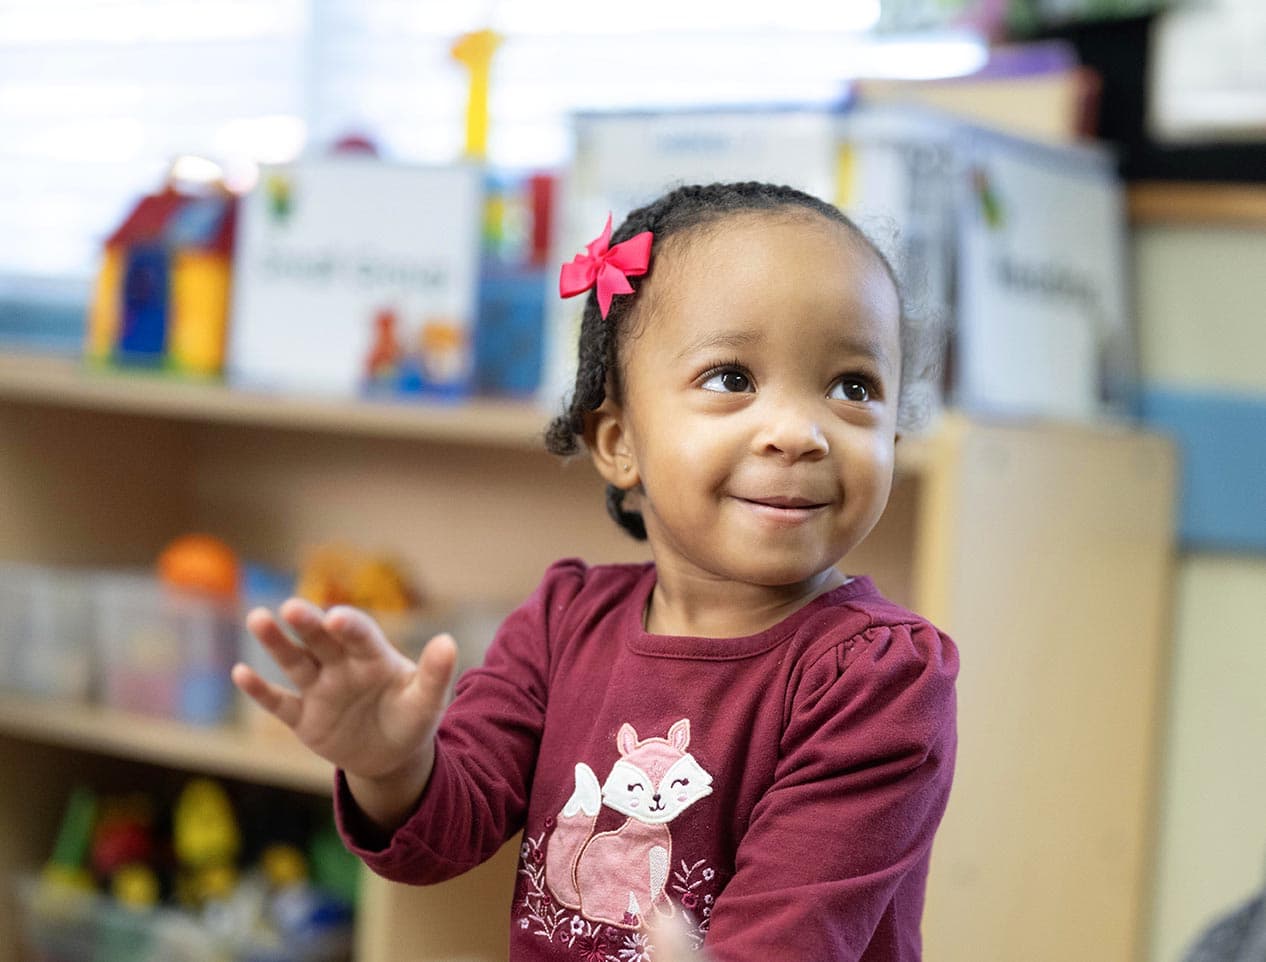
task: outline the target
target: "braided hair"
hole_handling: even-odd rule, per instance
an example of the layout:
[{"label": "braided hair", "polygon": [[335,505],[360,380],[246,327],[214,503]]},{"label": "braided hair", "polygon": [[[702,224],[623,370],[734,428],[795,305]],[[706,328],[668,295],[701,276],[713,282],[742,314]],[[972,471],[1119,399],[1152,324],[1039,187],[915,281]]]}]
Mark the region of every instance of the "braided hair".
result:
[{"label": "braided hair", "polygon": [[[887,258],[846,215],[833,205],[791,187],[755,182],[682,186],[631,212],[610,237],[612,247],[644,231],[652,231],[657,252],[670,237],[709,226],[729,217],[748,213],[813,212],[847,229],[872,250],[900,293],[900,286]],[[635,294],[614,297],[605,319],[601,316],[595,291],[588,292],[583,310],[574,387],[563,412],[553,419],[545,431],[545,445],[550,452],[562,456],[577,454],[584,434],[586,415],[601,406],[609,391],[618,402],[621,394],[619,347],[629,333],[638,302],[637,293],[650,274],[628,278]],[[646,540],[646,530],[641,514],[624,508],[625,491],[608,483],[606,490],[607,513],[633,538]]]}]

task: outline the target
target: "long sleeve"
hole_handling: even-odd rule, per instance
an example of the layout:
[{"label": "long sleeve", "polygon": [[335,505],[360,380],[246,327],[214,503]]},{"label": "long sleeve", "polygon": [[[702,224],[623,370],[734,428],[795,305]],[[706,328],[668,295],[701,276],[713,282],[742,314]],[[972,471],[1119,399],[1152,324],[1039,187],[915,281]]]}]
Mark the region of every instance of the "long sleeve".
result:
[{"label": "long sleeve", "polygon": [[492,856],[507,839],[521,829],[530,791],[547,704],[550,620],[564,610],[582,583],[585,569],[578,561],[563,561],[552,566],[534,594],[504,621],[481,666],[465,673],[460,679],[436,737],[436,766],[413,814],[386,840],[375,836],[356,807],[340,772],[335,795],[336,822],[346,845],[375,872],[395,881],[419,884],[439,882],[464,872]]},{"label": "long sleeve", "polygon": [[773,785],[752,810],[750,823],[736,854],[735,875],[714,906],[706,944],[717,962],[793,959],[799,962],[913,962],[921,957],[919,927],[932,839],[947,804],[956,747],[954,682],[958,665],[955,646],[928,624],[873,627],[810,662],[788,695],[787,714]]}]

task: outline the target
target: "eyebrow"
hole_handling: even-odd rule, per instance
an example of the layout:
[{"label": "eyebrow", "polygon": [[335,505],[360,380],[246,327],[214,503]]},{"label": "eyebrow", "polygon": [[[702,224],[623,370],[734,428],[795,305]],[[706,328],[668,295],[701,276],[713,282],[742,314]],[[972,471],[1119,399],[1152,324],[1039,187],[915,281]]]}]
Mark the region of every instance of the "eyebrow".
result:
[{"label": "eyebrow", "polygon": [[874,339],[862,337],[854,337],[846,335],[836,339],[835,344],[845,353],[851,355],[860,355],[872,358],[884,367],[892,370],[894,366],[888,352],[881,343]]},{"label": "eyebrow", "polygon": [[751,331],[723,331],[708,335],[690,343],[677,355],[680,360],[699,352],[723,349],[737,349],[761,344],[764,340],[763,334]]}]

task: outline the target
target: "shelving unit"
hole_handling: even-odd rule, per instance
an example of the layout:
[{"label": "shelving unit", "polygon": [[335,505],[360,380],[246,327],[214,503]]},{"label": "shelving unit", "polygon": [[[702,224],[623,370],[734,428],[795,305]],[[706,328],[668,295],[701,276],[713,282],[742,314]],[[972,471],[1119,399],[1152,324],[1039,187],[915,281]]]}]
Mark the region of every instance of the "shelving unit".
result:
[{"label": "shelving unit", "polygon": [[[937,842],[924,927],[927,957],[945,962],[1141,958],[1172,535],[1173,455],[1164,440],[1121,428],[991,424],[948,414],[928,437],[902,439],[891,507],[874,533],[844,566],[873,574],[883,590],[946,627],[961,645],[960,752],[954,798]],[[600,479],[585,462],[561,465],[536,444],[548,414],[530,406],[483,402],[451,407],[275,398],[159,379],[84,372],[72,361],[0,356],[0,559],[90,565],[148,564],[169,538],[192,529],[217,533],[254,561],[286,565],[307,545],[335,541],[390,548],[415,568],[433,598],[514,602],[529,593],[550,561],[569,554],[599,562],[641,559],[645,548],[624,537],[604,516]],[[65,792],[74,779],[124,763],[211,774],[313,794],[329,793],[329,771],[295,744],[229,730],[203,730],[85,707],[0,697],[0,824],[13,843],[0,846],[0,876],[31,869],[46,857]],[[358,925],[359,962],[503,958],[517,845],[512,841],[491,862],[457,881],[415,890],[367,877]],[[0,898],[0,961],[15,943],[13,905]]]},{"label": "shelving unit", "polygon": [[1132,184],[1128,191],[1128,211],[1131,222],[1136,226],[1168,225],[1205,226],[1235,226],[1259,229],[1266,225],[1266,184],[1248,184],[1156,181]]}]

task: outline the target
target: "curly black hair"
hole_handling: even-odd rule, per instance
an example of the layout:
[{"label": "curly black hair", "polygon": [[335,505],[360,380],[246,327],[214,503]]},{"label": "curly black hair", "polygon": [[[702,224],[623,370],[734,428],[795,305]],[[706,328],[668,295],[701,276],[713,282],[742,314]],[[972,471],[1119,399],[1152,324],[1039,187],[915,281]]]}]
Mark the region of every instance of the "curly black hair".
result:
[{"label": "curly black hair", "polygon": [[[653,232],[656,251],[668,238],[711,225],[732,216],[752,213],[805,212],[819,215],[849,230],[873,252],[892,280],[901,299],[901,287],[887,257],[853,221],[833,205],[791,187],[759,182],[742,182],[682,186],[631,212],[611,235],[612,246],[645,231]],[[545,431],[545,445],[550,452],[564,457],[579,452],[587,414],[601,406],[609,390],[618,401],[621,395],[619,349],[629,332],[639,298],[627,295],[614,297],[606,319],[601,314],[594,290],[586,296],[579,337],[578,358],[574,387],[561,414],[554,418]],[[624,508],[625,491],[608,483],[605,497],[608,513],[627,533],[639,540],[646,540],[646,531],[641,514]],[[907,370],[907,326],[902,308],[902,381],[904,386]],[[628,278],[636,294],[650,274]]]}]

